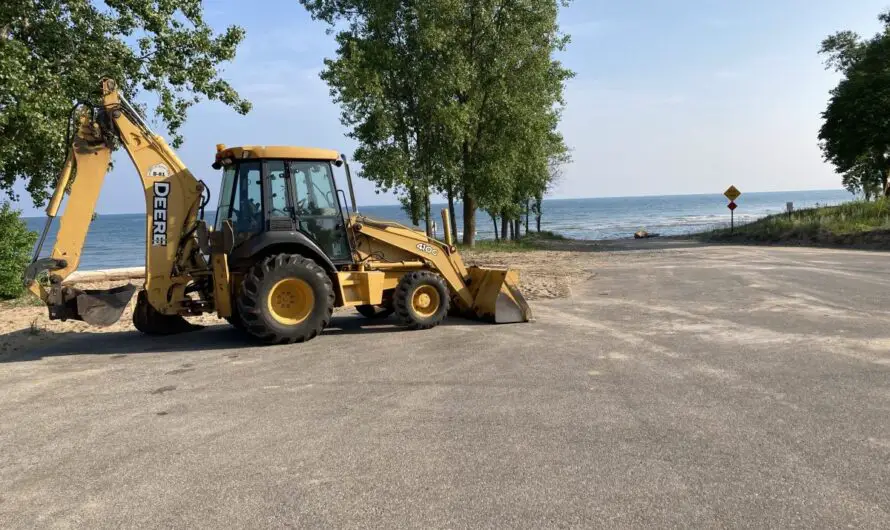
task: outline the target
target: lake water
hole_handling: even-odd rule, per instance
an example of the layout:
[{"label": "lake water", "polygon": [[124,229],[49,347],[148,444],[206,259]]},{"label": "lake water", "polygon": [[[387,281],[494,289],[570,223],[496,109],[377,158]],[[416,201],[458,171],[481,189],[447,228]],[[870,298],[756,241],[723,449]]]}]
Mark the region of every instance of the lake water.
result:
[{"label": "lake water", "polygon": [[[550,200],[544,200],[542,229],[579,239],[614,239],[632,237],[633,233],[641,228],[663,235],[681,235],[729,225],[730,217],[723,195],[686,195],[682,196],[663,196]],[[80,270],[144,265],[144,214],[121,214],[117,215],[100,215],[92,223],[81,262]],[[851,200],[853,196],[842,190],[798,191],[743,194],[736,202],[740,205],[735,214],[736,222],[745,223],[770,214],[785,211],[786,202],[793,202],[796,208],[836,204]],[[369,216],[411,224],[399,206],[359,207],[360,212]],[[493,224],[487,214],[479,212],[477,219],[478,239],[493,239]],[[39,232],[43,228],[44,218],[25,218],[29,228]],[[44,247],[44,254],[49,252],[55,238],[56,221]],[[461,206],[457,206],[457,227],[462,227]],[[445,205],[434,205],[433,211],[438,213]],[[534,218],[529,225],[534,231]]]}]

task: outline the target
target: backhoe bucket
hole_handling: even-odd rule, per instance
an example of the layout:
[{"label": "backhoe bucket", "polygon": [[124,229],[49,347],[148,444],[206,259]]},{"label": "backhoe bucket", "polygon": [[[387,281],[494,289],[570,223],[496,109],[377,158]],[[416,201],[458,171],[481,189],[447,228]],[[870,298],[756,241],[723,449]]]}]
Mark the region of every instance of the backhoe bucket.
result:
[{"label": "backhoe bucket", "polygon": [[105,290],[83,290],[78,293],[75,299],[77,316],[75,318],[83,321],[91,325],[103,327],[111,325],[118,321],[138,287],[132,284]]},{"label": "backhoe bucket", "polygon": [[530,322],[533,318],[529,305],[519,290],[519,276],[518,271],[507,269],[496,269],[476,267],[469,267],[468,271],[469,275],[469,287],[474,299],[473,311],[476,317],[496,323],[509,323]]}]

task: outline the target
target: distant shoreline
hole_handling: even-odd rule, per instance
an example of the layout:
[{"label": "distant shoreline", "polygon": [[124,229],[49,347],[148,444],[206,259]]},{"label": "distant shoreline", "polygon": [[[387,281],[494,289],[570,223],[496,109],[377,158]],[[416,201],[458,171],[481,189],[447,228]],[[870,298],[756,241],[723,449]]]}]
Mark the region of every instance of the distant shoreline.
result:
[{"label": "distant shoreline", "polygon": [[[651,195],[602,196],[594,197],[556,197],[544,199],[545,204],[576,201],[598,201],[613,200],[642,199],[687,198],[722,198],[722,193],[691,193],[685,194]],[[743,204],[746,196],[757,196],[791,194],[822,193],[847,193],[853,201],[855,197],[842,188],[832,189],[788,190],[772,191],[745,192],[739,200]],[[359,205],[359,212],[364,209],[387,208],[401,208],[401,204],[397,203],[386,203],[388,204]],[[145,211],[130,212],[104,213],[99,211],[97,216],[122,216],[145,215]],[[22,219],[45,219],[45,215],[35,213],[34,215],[23,215]],[[447,206],[447,202],[435,202],[431,204],[434,211]],[[208,213],[215,213],[215,210],[208,210]],[[456,205],[463,205],[457,201]]]},{"label": "distant shoreline", "polygon": [[[629,240],[639,229],[664,237],[673,236],[691,237],[697,233],[728,227],[730,219],[726,197],[715,195],[661,196],[615,199],[553,199],[545,201],[541,229],[577,240],[600,241]],[[90,226],[79,267],[83,270],[138,266],[144,264],[146,215],[142,213],[130,214],[104,214],[100,213]],[[819,205],[848,203],[851,195],[844,191],[829,191],[813,192],[799,191],[786,194],[775,192],[745,194],[739,201],[740,207],[735,213],[736,223],[748,223],[785,210],[786,202],[793,201],[796,208]],[[411,221],[399,206],[367,206],[359,209],[366,215],[410,225]],[[476,220],[477,242],[495,240],[495,227],[489,215],[480,211]],[[44,226],[44,216],[25,219],[30,230],[40,232]],[[55,222],[49,234],[43,252],[48,253],[54,243],[59,224]],[[462,211],[458,206],[455,225],[462,237]],[[529,216],[530,233],[536,231],[535,217]],[[207,210],[206,219],[214,220],[215,212]],[[437,214],[445,205],[434,205],[434,210]],[[437,238],[443,237],[440,222]],[[524,233],[525,222],[521,222]]]}]

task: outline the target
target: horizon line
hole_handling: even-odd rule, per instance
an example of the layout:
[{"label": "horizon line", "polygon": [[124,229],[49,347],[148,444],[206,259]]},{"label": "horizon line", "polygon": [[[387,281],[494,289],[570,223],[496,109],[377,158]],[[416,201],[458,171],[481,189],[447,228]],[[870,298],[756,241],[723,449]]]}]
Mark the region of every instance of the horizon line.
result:
[{"label": "horizon line", "polygon": [[[669,194],[634,195],[612,196],[576,197],[563,197],[549,198],[545,197],[544,201],[561,201],[584,200],[609,199],[651,198],[658,197],[684,197],[707,196],[722,196],[722,193],[691,193]],[[805,192],[834,192],[841,191],[848,192],[843,188],[836,188],[834,189],[803,189],[789,190],[767,191],[743,192],[741,196],[756,194],[771,194]],[[364,208],[387,207],[401,207],[401,203],[385,203],[383,204],[359,205],[359,209]],[[144,215],[146,212],[128,212],[106,213],[97,212],[98,215]],[[45,218],[45,216],[22,216],[22,218]],[[447,204],[447,202],[432,202],[431,205],[438,205]],[[454,204],[462,204],[462,201],[456,200]],[[207,211],[216,211],[207,209]]]}]

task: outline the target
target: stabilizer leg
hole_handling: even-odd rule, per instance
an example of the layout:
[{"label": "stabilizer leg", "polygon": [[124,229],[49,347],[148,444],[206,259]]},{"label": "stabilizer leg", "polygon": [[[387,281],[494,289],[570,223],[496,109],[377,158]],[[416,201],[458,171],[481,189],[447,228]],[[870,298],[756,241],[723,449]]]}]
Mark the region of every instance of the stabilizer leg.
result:
[{"label": "stabilizer leg", "polygon": [[147,299],[146,292],[143,290],[138,293],[136,304],[133,315],[133,323],[135,328],[141,332],[150,335],[172,335],[200,329],[202,326],[195,325],[190,323],[183,317],[179,315],[165,315],[158,312],[151,306]]}]

